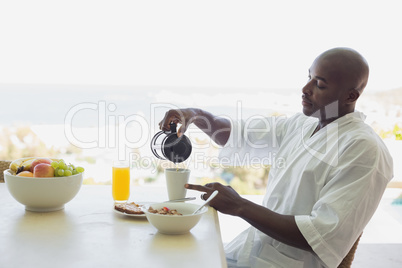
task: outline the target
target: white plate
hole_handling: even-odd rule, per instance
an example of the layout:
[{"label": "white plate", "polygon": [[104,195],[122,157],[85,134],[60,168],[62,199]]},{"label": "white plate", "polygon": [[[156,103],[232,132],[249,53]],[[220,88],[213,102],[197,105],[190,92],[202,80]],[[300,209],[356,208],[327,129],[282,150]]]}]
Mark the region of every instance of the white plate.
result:
[{"label": "white plate", "polygon": [[[126,216],[133,217],[139,217],[141,218],[146,217],[145,213],[141,214],[129,214],[124,212],[118,211],[120,210],[115,209],[115,205],[113,205],[113,209],[115,213]],[[145,205],[142,203],[137,203],[138,205],[143,206]]]},{"label": "white plate", "polygon": [[143,214],[130,214],[119,211],[114,208],[115,209],[113,209],[115,213],[126,216],[134,217],[138,217],[143,218],[141,217],[146,217],[145,213]]}]

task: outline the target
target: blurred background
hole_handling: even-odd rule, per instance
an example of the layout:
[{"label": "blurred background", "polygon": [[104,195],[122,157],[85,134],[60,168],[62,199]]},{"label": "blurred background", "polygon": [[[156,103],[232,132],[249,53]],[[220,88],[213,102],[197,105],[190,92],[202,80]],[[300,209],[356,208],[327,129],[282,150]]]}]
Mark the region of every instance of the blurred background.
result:
[{"label": "blurred background", "polygon": [[[0,159],[11,160],[26,156],[53,156],[86,168],[84,184],[98,185],[111,184],[112,161],[122,157],[131,160],[132,185],[139,192],[142,186],[164,186],[163,169],[172,165],[154,158],[150,150],[150,140],[158,131],[158,124],[167,110],[173,108],[198,107],[231,119],[247,119],[254,116],[290,116],[301,111],[301,89],[307,81],[309,68],[314,59],[322,52],[334,47],[351,47],[360,52],[370,64],[370,78],[366,90],[359,100],[357,109],[368,115],[366,121],[384,140],[394,158],[395,176],[385,193],[377,212],[366,228],[358,248],[353,267],[401,267],[400,257],[402,236],[402,129],[402,45],[400,0],[371,1],[363,0],[314,1],[226,0],[180,1],[92,0],[12,0],[0,0]],[[193,152],[190,158],[180,165],[191,169],[191,181],[197,183],[216,181],[229,184],[245,197],[261,203],[270,166],[259,165],[232,167],[220,165],[218,160],[219,148],[195,128],[190,128],[186,133],[193,143]],[[228,242],[248,225],[245,221],[219,213],[223,241]]]},{"label": "blurred background", "polygon": [[[132,165],[131,174],[134,185],[163,184],[163,169],[172,165],[154,158],[150,150],[150,140],[158,130],[158,123],[169,108],[198,107],[232,119],[246,119],[253,116],[292,115],[301,111],[301,89],[307,80],[308,70],[315,57],[327,49],[342,46],[354,48],[368,59],[371,70],[369,83],[358,104],[358,109],[368,116],[366,120],[385,141],[395,160],[395,177],[389,186],[401,188],[402,178],[401,166],[402,132],[401,108],[402,100],[402,38],[398,34],[402,21],[398,1],[282,1],[84,1],[0,1],[0,91],[2,96],[0,110],[0,159],[14,159],[26,156],[52,156],[85,167],[85,184],[111,184],[111,163],[118,158],[129,158]],[[195,128],[190,128],[187,133],[193,144],[193,152],[190,158],[181,165],[192,169],[191,181],[199,183],[218,181],[231,185],[242,194],[263,194],[270,166],[223,167],[217,162],[219,148]]]}]

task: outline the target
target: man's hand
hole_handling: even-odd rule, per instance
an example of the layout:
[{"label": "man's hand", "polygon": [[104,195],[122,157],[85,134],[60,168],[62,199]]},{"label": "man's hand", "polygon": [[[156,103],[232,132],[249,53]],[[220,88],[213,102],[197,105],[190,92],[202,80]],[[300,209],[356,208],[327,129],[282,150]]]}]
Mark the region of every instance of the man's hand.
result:
[{"label": "man's hand", "polygon": [[233,188],[229,186],[225,186],[219,183],[209,183],[204,186],[192,184],[185,184],[187,189],[200,191],[205,193],[202,198],[205,200],[216,190],[219,191],[218,195],[210,202],[210,206],[214,207],[214,208],[223,213],[232,215],[237,217],[242,205],[243,199]]},{"label": "man's hand", "polygon": [[191,123],[196,119],[197,114],[197,110],[189,108],[187,109],[180,109],[170,110],[166,112],[165,116],[159,124],[160,129],[164,131],[170,131],[170,123],[172,122],[176,124],[181,124],[181,127],[178,129],[177,134],[178,137],[181,137],[185,132],[188,128]]},{"label": "man's hand", "polygon": [[191,123],[193,123],[201,130],[209,136],[213,141],[222,146],[226,144],[226,143],[229,138],[231,130],[231,124],[229,120],[225,118],[215,116],[207,112],[200,109],[192,108],[185,109],[174,109],[167,111],[163,119],[159,124],[160,129],[164,131],[170,131],[170,123],[172,122],[177,124],[180,123],[181,127],[177,131],[177,136],[180,137],[185,133]]}]

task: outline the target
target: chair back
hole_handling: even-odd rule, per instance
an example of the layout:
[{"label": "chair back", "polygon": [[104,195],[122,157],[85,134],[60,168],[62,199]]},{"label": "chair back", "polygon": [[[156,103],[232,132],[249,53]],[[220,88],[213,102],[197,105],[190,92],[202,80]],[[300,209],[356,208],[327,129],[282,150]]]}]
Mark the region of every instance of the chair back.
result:
[{"label": "chair back", "polygon": [[1,160],[0,161],[0,183],[4,183],[4,173],[3,175],[4,170],[10,169],[9,168],[11,161]]},{"label": "chair back", "polygon": [[350,268],[352,264],[359,241],[361,237],[361,235],[360,235],[352,247],[349,252],[342,261],[338,267],[339,268]]}]

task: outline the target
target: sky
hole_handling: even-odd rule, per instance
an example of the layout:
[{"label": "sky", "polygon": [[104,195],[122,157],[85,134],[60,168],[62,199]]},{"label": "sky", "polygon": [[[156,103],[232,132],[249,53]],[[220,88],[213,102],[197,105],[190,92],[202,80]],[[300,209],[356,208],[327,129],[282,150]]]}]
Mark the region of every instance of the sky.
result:
[{"label": "sky", "polygon": [[354,48],[367,58],[371,68],[370,79],[366,90],[379,91],[402,87],[402,38],[400,32],[402,17],[399,1],[309,1],[222,1],[218,0],[208,1],[122,1],[96,0],[44,1],[0,0],[0,84],[47,85],[150,86],[224,88],[299,88],[307,81],[308,69],[317,55],[330,48],[344,46]]}]

